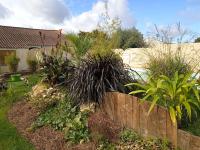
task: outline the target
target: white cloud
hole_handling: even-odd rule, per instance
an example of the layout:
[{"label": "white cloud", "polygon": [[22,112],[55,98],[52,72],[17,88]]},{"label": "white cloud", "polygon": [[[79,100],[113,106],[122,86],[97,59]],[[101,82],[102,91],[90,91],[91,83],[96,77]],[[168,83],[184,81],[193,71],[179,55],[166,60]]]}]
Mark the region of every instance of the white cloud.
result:
[{"label": "white cloud", "polygon": [[[57,29],[62,28],[66,31],[70,31],[77,32],[80,30],[85,31],[90,31],[96,28],[98,22],[99,22],[101,14],[105,11],[105,0],[99,0],[95,3],[93,5],[91,9],[80,14],[75,16],[70,16],[70,11],[67,6],[64,0],[0,0],[0,1],[6,9],[12,10],[12,14],[8,17],[0,18],[0,24],[6,25],[17,26],[27,27],[40,28],[45,28],[49,29],[53,28]],[[130,11],[128,7],[128,0],[107,0],[108,4],[108,12],[111,18],[118,17],[121,19],[123,27],[131,27],[135,24],[135,20],[134,20]]]},{"label": "white cloud", "polygon": [[[63,28],[67,31],[73,30],[72,31],[76,32],[80,30],[86,31],[90,31],[96,28],[101,16],[105,11],[105,1],[99,0],[98,2],[93,5],[92,9],[77,16],[72,17],[70,20],[66,20],[65,23],[66,27]],[[107,7],[108,13],[111,18],[115,18],[118,17],[122,22],[122,27],[131,27],[135,25],[135,21],[128,7],[128,3],[127,0],[108,0],[107,3]]]},{"label": "white cloud", "polygon": [[10,11],[0,3],[0,18],[4,18],[10,14]]}]

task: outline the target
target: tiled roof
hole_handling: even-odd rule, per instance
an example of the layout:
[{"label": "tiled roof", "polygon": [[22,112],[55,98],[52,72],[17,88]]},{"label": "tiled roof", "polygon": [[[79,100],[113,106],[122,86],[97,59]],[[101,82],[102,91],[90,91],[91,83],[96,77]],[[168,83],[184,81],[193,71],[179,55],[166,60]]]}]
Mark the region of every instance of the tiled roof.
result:
[{"label": "tiled roof", "polygon": [[[49,30],[39,29],[23,28],[19,27],[1,26],[0,24],[0,48],[10,48],[14,49],[21,48],[28,48],[36,46],[41,46],[42,44],[42,42],[40,34],[41,33],[45,40],[44,41],[44,46],[55,46],[59,40],[60,30]],[[63,36],[62,34],[62,39],[64,39]]]}]

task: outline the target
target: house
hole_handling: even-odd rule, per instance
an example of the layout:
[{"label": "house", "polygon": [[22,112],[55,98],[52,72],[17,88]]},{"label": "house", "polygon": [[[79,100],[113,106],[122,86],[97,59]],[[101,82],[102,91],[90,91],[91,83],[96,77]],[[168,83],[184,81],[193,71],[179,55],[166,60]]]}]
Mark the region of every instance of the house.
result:
[{"label": "house", "polygon": [[41,29],[23,28],[19,27],[3,26],[0,25],[0,68],[1,72],[9,72],[8,67],[5,63],[5,57],[13,53],[17,56],[20,60],[18,67],[18,71],[25,70],[29,69],[28,68],[27,59],[28,56],[33,56],[38,51],[42,51],[46,53],[51,53],[52,49],[57,47],[59,43],[64,42],[64,37],[61,33],[61,30],[47,30]]}]

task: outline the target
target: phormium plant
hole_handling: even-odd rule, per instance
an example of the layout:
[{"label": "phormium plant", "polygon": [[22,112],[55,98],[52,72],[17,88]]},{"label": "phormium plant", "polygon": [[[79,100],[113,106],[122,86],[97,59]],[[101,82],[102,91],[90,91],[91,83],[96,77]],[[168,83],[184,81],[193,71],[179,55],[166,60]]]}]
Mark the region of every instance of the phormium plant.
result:
[{"label": "phormium plant", "polygon": [[103,56],[99,55],[91,55],[86,58],[81,60],[80,66],[76,69],[71,83],[70,90],[71,96],[75,99],[78,104],[86,102],[92,102],[101,103],[102,98],[105,92],[110,91],[117,91],[121,92],[128,93],[128,88],[123,86],[128,83],[133,82],[133,80],[129,75],[128,71],[124,69],[124,65],[121,59],[116,54],[112,53],[109,54]]}]

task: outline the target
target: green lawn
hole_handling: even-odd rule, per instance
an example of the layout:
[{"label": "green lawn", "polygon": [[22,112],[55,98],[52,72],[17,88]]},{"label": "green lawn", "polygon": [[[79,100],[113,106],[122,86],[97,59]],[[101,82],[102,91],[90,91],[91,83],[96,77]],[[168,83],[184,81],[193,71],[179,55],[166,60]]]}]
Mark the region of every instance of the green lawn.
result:
[{"label": "green lawn", "polygon": [[30,75],[28,78],[29,82],[29,86],[25,85],[22,81],[9,84],[9,90],[2,95],[0,95],[0,150],[34,150],[34,149],[33,145],[32,145],[22,137],[19,134],[14,126],[10,123],[9,122],[7,118],[7,113],[10,108],[12,105],[14,103],[19,100],[22,100],[25,93],[29,92],[30,91],[32,86],[36,84],[40,79],[40,78],[38,75],[34,74],[35,75]]}]

